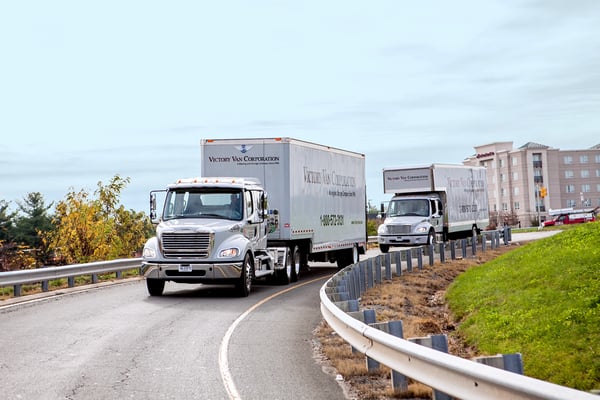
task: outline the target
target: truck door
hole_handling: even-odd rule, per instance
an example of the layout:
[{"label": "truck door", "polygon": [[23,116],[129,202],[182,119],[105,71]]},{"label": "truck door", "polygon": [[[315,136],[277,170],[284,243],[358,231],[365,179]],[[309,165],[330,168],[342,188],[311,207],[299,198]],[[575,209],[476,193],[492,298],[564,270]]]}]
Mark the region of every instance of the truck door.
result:
[{"label": "truck door", "polygon": [[261,249],[266,247],[266,235],[263,228],[263,219],[260,210],[260,191],[245,191],[244,196],[244,202],[246,219],[247,223],[243,234],[250,240],[253,250]]},{"label": "truck door", "polygon": [[443,212],[441,203],[439,199],[430,199],[431,209],[431,224],[434,228],[436,232],[441,232],[443,225],[442,220],[443,216]]}]

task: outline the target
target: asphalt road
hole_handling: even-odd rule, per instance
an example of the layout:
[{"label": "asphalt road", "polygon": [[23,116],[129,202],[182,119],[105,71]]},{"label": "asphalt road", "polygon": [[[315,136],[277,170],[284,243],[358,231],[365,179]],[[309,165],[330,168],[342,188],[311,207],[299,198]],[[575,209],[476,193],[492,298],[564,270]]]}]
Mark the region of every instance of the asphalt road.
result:
[{"label": "asphalt road", "polygon": [[312,332],[321,319],[319,304],[319,288],[337,268],[316,268],[304,275],[297,284],[286,286],[256,285],[248,298],[238,298],[231,287],[213,287],[168,283],[163,297],[148,297],[143,279],[67,295],[49,297],[44,300],[0,308],[1,345],[0,368],[0,386],[3,399],[328,399],[346,399],[342,389],[331,375],[325,373],[313,356]]},{"label": "asphalt road", "polygon": [[[0,386],[3,399],[237,399],[241,400],[298,399],[346,399],[342,389],[331,375],[324,373],[313,355],[312,331],[321,320],[319,304],[319,287],[338,269],[328,264],[318,264],[296,284],[287,286],[255,285],[249,298],[238,298],[232,288],[168,283],[163,297],[148,297],[143,279],[96,288],[77,288],[75,292],[9,305],[0,304]],[[539,231],[512,235],[513,242],[533,240],[552,235],[558,231]],[[368,251],[367,258],[379,254],[377,248]]]}]

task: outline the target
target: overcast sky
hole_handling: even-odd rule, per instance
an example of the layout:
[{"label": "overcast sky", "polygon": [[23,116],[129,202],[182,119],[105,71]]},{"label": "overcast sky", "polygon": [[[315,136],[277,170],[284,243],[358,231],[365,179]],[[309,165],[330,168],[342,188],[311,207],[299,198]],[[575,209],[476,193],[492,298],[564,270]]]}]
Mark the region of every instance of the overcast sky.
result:
[{"label": "overcast sky", "polygon": [[474,146],[500,141],[513,141],[516,148],[531,141],[563,149],[581,149],[600,144],[600,0],[488,1],[309,1],[135,1],[21,0],[0,3],[0,198],[13,204],[32,192],[41,192],[47,202],[61,200],[70,189],[94,191],[99,180],[106,183],[116,174],[132,179],[122,196],[124,207],[147,212],[148,190],[161,188],[178,178],[201,175],[199,145],[201,138],[291,137],[364,153],[367,161],[367,194],[373,205],[384,200],[381,173],[383,167],[437,162],[458,163],[474,153]]}]

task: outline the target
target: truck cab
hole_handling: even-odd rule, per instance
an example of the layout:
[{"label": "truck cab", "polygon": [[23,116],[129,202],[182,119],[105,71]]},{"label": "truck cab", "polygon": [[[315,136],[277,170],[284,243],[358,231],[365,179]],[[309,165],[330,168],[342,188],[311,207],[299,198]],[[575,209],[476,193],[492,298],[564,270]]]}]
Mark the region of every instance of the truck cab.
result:
[{"label": "truck cab", "polygon": [[[268,222],[266,218],[267,197],[259,181],[251,178],[191,178],[179,180],[164,190],[152,191],[150,197],[150,214],[152,222],[156,224],[156,236],[148,240],[143,249],[142,271],[146,279],[149,295],[162,295],[166,281],[182,283],[234,284],[240,296],[248,296],[254,279],[277,274],[280,281],[289,280],[290,270],[286,248],[267,249]],[[158,192],[164,192],[164,205],[161,213],[157,215],[157,196]]]},{"label": "truck cab", "polygon": [[417,196],[395,196],[389,201],[385,215],[385,221],[379,226],[378,233],[378,238],[380,250],[386,254],[391,246],[396,246],[432,244],[436,241],[436,235],[443,233],[443,221],[444,211],[442,201],[439,196],[435,194],[429,195]]}]

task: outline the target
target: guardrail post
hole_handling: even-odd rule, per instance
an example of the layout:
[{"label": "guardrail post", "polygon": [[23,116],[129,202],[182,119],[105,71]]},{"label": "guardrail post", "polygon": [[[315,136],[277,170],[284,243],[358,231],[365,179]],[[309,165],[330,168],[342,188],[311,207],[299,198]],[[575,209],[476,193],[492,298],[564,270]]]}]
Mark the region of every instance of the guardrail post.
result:
[{"label": "guardrail post", "polygon": [[382,255],[375,257],[375,262],[374,260],[375,268],[375,283],[381,284],[382,280]]},{"label": "guardrail post", "polygon": [[440,259],[440,263],[445,263],[445,243],[441,242],[440,244],[439,242],[439,249]]},{"label": "guardrail post", "polygon": [[360,269],[358,264],[351,269],[351,288],[352,298],[357,300],[360,296]]},{"label": "guardrail post", "polygon": [[402,257],[401,256],[401,252],[395,252],[395,258],[396,270],[396,274],[397,276],[401,276],[402,274],[402,268],[401,261]]},{"label": "guardrail post", "polygon": [[68,286],[70,288],[74,287],[75,285],[75,278],[72,276],[67,278]]},{"label": "guardrail post", "polygon": [[477,236],[473,236],[472,241],[472,256],[475,256],[477,253]]},{"label": "guardrail post", "polygon": [[362,260],[359,264],[359,284],[360,288],[359,293],[359,298],[366,290],[366,268],[367,262]]},{"label": "guardrail post", "polygon": [[482,232],[482,252],[484,252],[486,251],[487,239],[487,234],[484,232]]},{"label": "guardrail post", "polygon": [[19,284],[13,286],[13,296],[16,297],[20,297],[21,295],[21,285]]},{"label": "guardrail post", "polygon": [[42,292],[48,292],[49,288],[49,281],[46,280],[41,282],[41,288]]},{"label": "guardrail post", "polygon": [[409,272],[412,272],[412,249],[408,249],[403,251],[405,253],[406,257],[407,266],[406,270]]},{"label": "guardrail post", "polygon": [[[403,338],[403,324],[401,320],[394,321],[390,321],[381,323],[377,323],[371,324],[371,326],[382,331],[387,333],[395,337]],[[408,390],[408,378],[404,375],[394,370],[391,370],[391,382],[393,389],[397,391],[404,392]]]},{"label": "guardrail post", "polygon": [[[447,336],[443,334],[437,335],[431,335],[426,337],[414,338],[409,338],[408,340],[414,343],[421,345],[446,353],[448,353],[448,347]],[[433,400],[451,400],[452,397],[444,393],[437,390],[433,389]]]},{"label": "guardrail post", "polygon": [[122,271],[117,271],[116,274],[116,279],[121,279],[123,274],[122,275]]},{"label": "guardrail post", "polygon": [[92,274],[91,277],[92,284],[94,284],[98,283],[98,274]]},{"label": "guardrail post", "polygon": [[374,287],[374,283],[373,264],[373,258],[371,258],[367,260],[367,278],[366,285],[367,289],[369,289]]},{"label": "guardrail post", "polygon": [[383,255],[384,259],[385,271],[385,276],[386,280],[390,280],[392,279],[391,262],[391,254],[389,253],[387,253]]},{"label": "guardrail post", "polygon": [[435,247],[434,244],[430,244],[429,246],[428,244],[429,262],[429,266],[433,266],[434,264],[435,251]]},{"label": "guardrail post", "polygon": [[467,255],[467,239],[462,239],[461,242],[461,247],[462,255],[463,259],[466,259]]},{"label": "guardrail post", "polygon": [[[367,309],[362,311],[358,311],[358,307],[357,310],[348,312],[346,313],[353,318],[362,322],[368,325],[376,323],[376,317],[375,310],[371,309]],[[371,359],[367,356],[367,367],[369,366],[369,362],[377,362],[374,360],[368,361]],[[352,346],[352,351],[354,354],[357,350]],[[357,308],[358,306],[358,300],[357,302]]]},{"label": "guardrail post", "polygon": [[359,308],[359,304],[358,300],[347,300],[349,301],[334,302],[332,301],[339,309],[350,314],[354,312],[358,312]]},{"label": "guardrail post", "polygon": [[450,254],[451,260],[456,260],[456,241],[452,240],[451,242],[450,240]]},{"label": "guardrail post", "polygon": [[418,247],[417,249],[417,253],[418,269],[421,270],[423,269],[423,249],[422,247]]},{"label": "guardrail post", "polygon": [[523,375],[523,366],[522,355],[519,353],[513,353],[509,354],[499,354],[495,356],[485,356],[477,357],[473,358],[473,361],[490,366],[491,366],[511,372]]},{"label": "guardrail post", "polygon": [[505,245],[508,245],[511,239],[511,228],[508,226],[504,226],[503,231],[503,240]]}]

